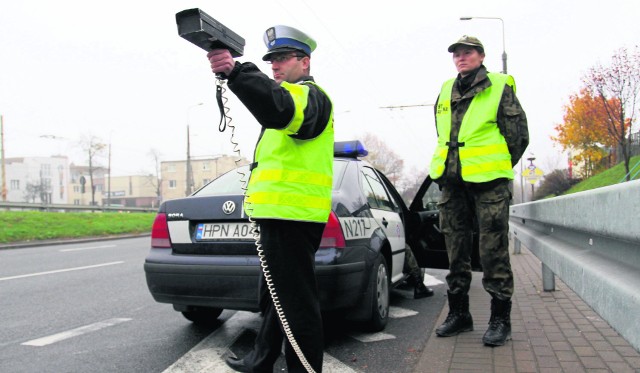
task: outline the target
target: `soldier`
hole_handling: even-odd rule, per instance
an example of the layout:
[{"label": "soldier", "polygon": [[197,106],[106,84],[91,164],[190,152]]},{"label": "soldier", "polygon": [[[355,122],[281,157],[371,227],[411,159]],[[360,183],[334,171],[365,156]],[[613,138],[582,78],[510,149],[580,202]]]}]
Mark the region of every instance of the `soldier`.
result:
[{"label": "soldier", "polygon": [[459,74],[444,83],[434,108],[438,138],[438,143],[431,162],[430,174],[444,192],[438,205],[440,212],[440,227],[444,235],[450,264],[449,272],[447,276],[449,313],[445,321],[436,331],[437,336],[446,337],[473,330],[473,321],[469,309],[468,293],[471,281],[471,253],[473,241],[473,228],[476,221],[479,231],[480,257],[483,270],[483,287],[491,296],[491,316],[488,329],[482,338],[485,345],[502,346],[511,336],[510,311],[514,285],[508,250],[508,223],[511,194],[508,183],[514,178],[513,166],[519,161],[529,142],[528,128],[526,116],[516,96],[514,78],[508,75],[488,72],[483,63],[485,56],[483,44],[475,37],[465,35],[448,48]]}]

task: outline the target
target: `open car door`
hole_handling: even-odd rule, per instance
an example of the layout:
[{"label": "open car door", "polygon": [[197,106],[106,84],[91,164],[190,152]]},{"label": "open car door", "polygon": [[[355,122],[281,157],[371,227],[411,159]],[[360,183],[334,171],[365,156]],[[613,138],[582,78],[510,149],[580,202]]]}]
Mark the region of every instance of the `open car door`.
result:
[{"label": "open car door", "polygon": [[[418,190],[409,208],[410,224],[408,235],[408,240],[413,248],[417,260],[420,267],[425,268],[432,268],[449,269],[449,262],[444,237],[440,229],[438,204],[442,194],[438,185],[433,180],[428,175]],[[478,240],[478,231],[476,218],[473,218],[473,244],[471,256],[471,265],[473,271],[483,271],[479,259]]]},{"label": "open car door", "polygon": [[408,241],[413,249],[417,261],[420,267],[425,268],[430,268],[449,269],[449,263],[443,235],[442,234],[439,227],[439,212],[436,204],[440,200],[441,192],[437,184],[433,182],[430,176],[428,175],[418,190],[409,207],[409,218],[410,222],[409,227]]}]

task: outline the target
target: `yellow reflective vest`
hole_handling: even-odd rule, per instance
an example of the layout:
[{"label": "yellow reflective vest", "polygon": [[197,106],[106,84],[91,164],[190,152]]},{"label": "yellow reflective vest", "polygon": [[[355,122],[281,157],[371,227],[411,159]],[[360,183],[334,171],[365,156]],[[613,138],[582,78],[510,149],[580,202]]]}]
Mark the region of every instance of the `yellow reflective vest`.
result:
[{"label": "yellow reflective vest", "polygon": [[[463,117],[457,141],[461,168],[461,176],[464,181],[477,183],[486,182],[500,178],[514,179],[514,174],[511,162],[511,157],[506,142],[497,125],[497,113],[504,88],[507,84],[515,90],[514,78],[509,75],[494,73],[486,73],[492,84],[474,96],[468,109]],[[436,110],[436,123],[438,135],[438,142],[430,166],[430,175],[433,180],[440,178],[444,173],[449,146],[451,126],[451,96],[455,78],[443,83]]]},{"label": "yellow reflective vest", "polygon": [[296,134],[304,121],[304,113],[310,88],[305,84],[313,84],[324,93],[315,83],[295,84],[284,82],[280,85],[289,91],[295,103],[295,113],[290,123],[283,129],[265,129],[255,151],[255,160],[257,167],[252,170],[246,194],[245,212],[253,218],[264,218],[326,223],[331,210],[331,198],[332,190],[334,135],[332,111],[325,129],[320,135],[312,139],[301,140],[290,136]]}]

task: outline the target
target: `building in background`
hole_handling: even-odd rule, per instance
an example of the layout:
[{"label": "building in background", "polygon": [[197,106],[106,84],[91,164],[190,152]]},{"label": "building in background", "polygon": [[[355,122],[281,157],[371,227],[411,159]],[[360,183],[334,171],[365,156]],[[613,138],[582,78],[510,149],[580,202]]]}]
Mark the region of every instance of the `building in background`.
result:
[{"label": "building in background", "polygon": [[[101,206],[144,207],[150,207],[154,208],[158,206],[159,202],[159,197],[157,194],[157,178],[153,175],[134,175],[130,176],[121,176],[111,177],[110,185],[107,178],[107,189],[102,189],[101,200]],[[110,195],[108,189],[110,186]]]},{"label": "building in background", "polygon": [[[101,205],[102,194],[105,189],[105,182],[107,173],[107,169],[102,167],[93,167],[92,171],[88,166],[79,166],[72,163],[69,167],[70,172],[69,193],[69,198],[65,203],[82,206],[87,205]],[[92,177],[93,179],[93,188],[96,189],[92,199]]]},{"label": "building in background", "polygon": [[6,174],[7,202],[22,202],[52,204],[67,204],[68,196],[69,164],[67,156],[54,156],[52,157],[29,157],[9,158],[5,159]]},{"label": "building in background", "polygon": [[[188,162],[184,160],[178,161],[167,161],[161,162],[161,173],[162,177],[161,190],[163,201],[187,196],[218,176],[241,165],[249,164],[250,162],[244,158],[239,158],[235,156],[223,155],[211,158],[207,158],[193,159]],[[189,176],[191,179],[190,188],[186,180]],[[191,167],[191,173],[187,170],[189,163]]]},{"label": "building in background", "polygon": [[[175,161],[161,161],[161,179],[156,175],[110,176],[108,168],[97,166],[91,167],[71,164],[66,156],[5,158],[6,174],[7,202],[23,202],[45,204],[65,204],[81,206],[90,206],[133,207],[146,207],[157,208],[162,201],[183,197],[197,190],[213,179],[241,165],[250,164],[248,160],[234,156],[223,155],[214,157]],[[189,189],[186,181],[188,176],[192,181]],[[187,167],[190,163],[191,171],[187,174]],[[94,192],[92,197],[92,185]]]}]

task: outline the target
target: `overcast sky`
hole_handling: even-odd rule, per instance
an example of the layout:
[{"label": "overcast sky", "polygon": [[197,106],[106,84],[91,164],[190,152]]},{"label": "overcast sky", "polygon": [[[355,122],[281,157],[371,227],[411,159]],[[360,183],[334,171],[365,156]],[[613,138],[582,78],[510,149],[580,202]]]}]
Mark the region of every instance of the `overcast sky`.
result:
[{"label": "overcast sky", "polygon": [[[562,122],[563,108],[571,94],[579,92],[583,75],[597,63],[608,64],[616,50],[640,44],[640,3],[636,0],[583,1],[541,0],[498,0],[437,2],[398,0],[391,2],[312,0],[237,1],[117,0],[89,3],[77,0],[20,0],[0,3],[0,114],[4,119],[5,157],[68,155],[75,164],[88,164],[79,147],[80,140],[92,135],[111,145],[112,175],[127,175],[153,172],[150,150],[155,149],[164,161],[186,159],[187,122],[191,129],[191,151],[193,156],[232,154],[229,131],[218,133],[219,114],[215,99],[215,79],[206,60],[206,53],[178,36],[174,15],[183,9],[200,8],[246,39],[245,55],[238,60],[254,62],[270,76],[270,66],[260,60],[266,49],[261,36],[270,25],[285,24],[300,28],[315,38],[318,46],[312,57],[312,75],[334,100],[336,140],[356,139],[368,131],[382,138],[406,163],[406,170],[427,168],[436,141],[432,107],[443,81],[457,74],[447,47],[465,33],[479,37],[485,46],[487,69],[496,72],[502,71],[503,34],[508,60],[508,72],[515,77],[518,96],[528,116],[531,141],[526,157],[532,153],[543,170],[566,167],[566,157],[550,139],[555,125]],[[230,92],[229,103],[242,155],[251,159],[260,127]],[[498,19],[459,20],[464,16],[503,18],[505,28]],[[392,110],[383,107],[424,105]],[[106,153],[101,163],[107,165]]]}]

